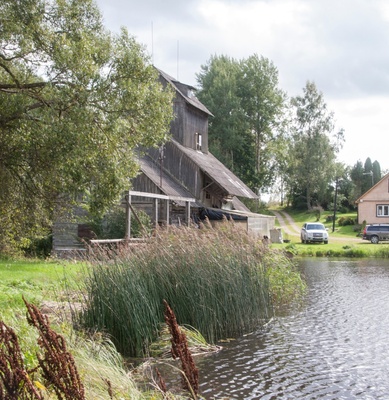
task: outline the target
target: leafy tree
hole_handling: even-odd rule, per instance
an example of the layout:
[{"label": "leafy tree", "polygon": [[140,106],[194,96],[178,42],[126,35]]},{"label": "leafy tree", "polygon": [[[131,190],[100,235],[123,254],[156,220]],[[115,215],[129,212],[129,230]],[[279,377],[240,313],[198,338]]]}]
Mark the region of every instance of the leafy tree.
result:
[{"label": "leafy tree", "polygon": [[372,165],[373,178],[373,182],[374,184],[378,183],[381,179],[382,176],[381,169],[379,162],[376,160],[375,160]]},{"label": "leafy tree", "polygon": [[102,212],[117,198],[137,169],[132,153],[137,145],[149,146],[156,145],[165,138],[172,117],[171,92],[163,91],[157,79],[156,71],[150,64],[141,46],[124,30],[116,37],[104,29],[99,11],[91,0],[3,0],[0,4],[1,35],[0,54],[0,175],[2,182],[0,197],[0,245],[12,241],[19,242],[50,225],[53,209],[63,198],[66,202],[84,192],[89,211],[96,213]]},{"label": "leafy tree", "polygon": [[200,88],[198,97],[214,114],[209,127],[209,142],[211,152],[224,163],[254,190],[268,186],[273,182],[277,147],[277,128],[282,115],[285,95],[278,87],[278,72],[272,62],[265,58],[254,55],[245,60],[237,61],[226,56],[214,56],[203,66],[197,77]]},{"label": "leafy tree", "polygon": [[353,184],[352,197],[352,201],[354,201],[360,197],[364,192],[363,191],[363,185],[365,178],[364,173],[364,169],[361,161],[359,159],[356,164],[352,167],[350,174],[350,177]]},{"label": "leafy tree", "polygon": [[278,129],[281,122],[281,117],[284,110],[284,104],[286,96],[284,92],[278,88],[278,70],[271,61],[263,57],[255,54],[247,59],[241,61],[241,73],[239,76],[239,89],[238,94],[241,99],[241,103],[244,110],[250,133],[253,137],[255,155],[254,172],[256,179],[255,184],[259,186],[269,186],[274,180],[275,164],[276,166],[275,157],[277,146],[276,142]]},{"label": "leafy tree", "polygon": [[241,104],[241,99],[237,96],[238,88],[238,79],[240,72],[240,67],[239,62],[227,56],[212,56],[206,65],[201,66],[201,71],[197,76],[197,80],[201,88],[198,94],[198,98],[209,108],[214,115],[210,120],[209,125],[209,148],[212,154],[216,157],[231,170],[244,180],[250,175],[252,162],[251,138],[248,132],[248,125],[245,118],[245,114]]},{"label": "leafy tree", "polygon": [[327,199],[323,205],[326,209],[334,210],[335,190],[337,195],[336,210],[339,211],[344,212],[347,210],[351,210],[355,209],[355,204],[351,197],[353,186],[352,182],[350,178],[350,168],[342,163],[336,161],[335,168],[335,178],[333,183],[329,187]]},{"label": "leafy tree", "polygon": [[333,113],[328,111],[322,93],[318,91],[314,83],[308,81],[303,90],[303,96],[297,96],[291,99],[291,104],[294,110],[294,122],[291,128],[292,143],[289,153],[289,174],[290,190],[293,197],[294,205],[305,203],[306,208],[311,209],[315,202],[320,204],[325,197],[328,186],[336,177],[336,154],[343,140],[343,131],[339,131],[334,136],[334,118]]},{"label": "leafy tree", "polygon": [[373,169],[373,165],[371,160],[369,156],[365,161],[364,165],[363,182],[362,187],[362,191],[363,193],[370,189],[373,186],[374,182]]},{"label": "leafy tree", "polygon": [[351,170],[350,178],[354,187],[352,194],[352,200],[354,201],[367,191],[374,185],[380,181],[382,176],[380,165],[376,159],[372,164],[370,157],[368,157],[363,165],[359,159]]}]

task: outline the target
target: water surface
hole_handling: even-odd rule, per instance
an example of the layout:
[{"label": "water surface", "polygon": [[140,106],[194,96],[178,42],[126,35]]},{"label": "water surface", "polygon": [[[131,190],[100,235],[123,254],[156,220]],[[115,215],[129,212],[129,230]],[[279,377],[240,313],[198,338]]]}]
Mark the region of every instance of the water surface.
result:
[{"label": "water surface", "polygon": [[197,360],[200,376],[200,392],[207,399],[219,399],[223,397],[234,399],[389,399],[389,260],[365,260],[350,261],[306,259],[299,262],[308,284],[308,292],[303,302],[279,313],[265,331],[257,332],[223,345],[223,351]]}]

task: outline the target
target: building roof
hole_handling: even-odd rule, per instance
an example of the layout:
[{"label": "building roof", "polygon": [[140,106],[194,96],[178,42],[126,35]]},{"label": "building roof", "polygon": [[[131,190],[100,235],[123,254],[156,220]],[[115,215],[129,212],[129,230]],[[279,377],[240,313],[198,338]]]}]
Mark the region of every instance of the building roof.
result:
[{"label": "building roof", "polygon": [[256,194],[223,164],[215,157],[210,153],[206,153],[183,146],[175,140],[171,138],[170,142],[177,147],[185,154],[203,171],[214,181],[226,191],[229,195],[253,199],[259,198]]},{"label": "building roof", "polygon": [[[155,164],[149,156],[146,155],[139,159],[142,172],[160,189],[162,193],[168,196],[173,197],[193,198],[193,195],[171,177],[165,172],[160,169],[159,165]],[[191,203],[191,207],[199,207],[203,206],[199,203],[195,202],[196,203]],[[177,204],[181,206],[185,206],[185,202],[176,201]],[[161,172],[162,174],[162,187],[161,184]]]},{"label": "building roof", "polygon": [[161,70],[157,69],[158,71],[163,78],[174,87],[174,88],[185,100],[189,104],[204,112],[209,115],[213,116],[213,114],[199,101],[195,95],[196,88],[193,87],[180,82],[176,79],[167,74]]},{"label": "building roof", "polygon": [[355,201],[356,204],[361,203],[366,196],[371,192],[378,186],[380,185],[383,180],[389,177],[389,173],[385,175],[378,181],[378,182],[369,189],[356,200]]}]

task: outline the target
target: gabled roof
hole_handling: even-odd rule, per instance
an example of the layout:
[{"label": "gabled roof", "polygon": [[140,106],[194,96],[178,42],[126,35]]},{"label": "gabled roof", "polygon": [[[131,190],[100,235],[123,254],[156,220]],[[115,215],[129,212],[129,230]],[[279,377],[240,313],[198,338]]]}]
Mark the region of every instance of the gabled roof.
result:
[{"label": "gabled roof", "polygon": [[173,139],[169,141],[177,147],[185,154],[204,172],[214,181],[226,191],[229,195],[253,199],[259,198],[256,194],[223,164],[215,157],[210,153],[203,153],[200,151],[185,147]]},{"label": "gabled roof", "polygon": [[389,173],[385,175],[384,175],[378,182],[363,194],[356,200],[355,201],[356,204],[360,203],[364,198],[365,197],[373,191],[376,187],[380,185],[382,181],[389,177]]},{"label": "gabled roof", "polygon": [[[157,69],[160,74],[166,81],[172,85],[176,92],[180,94],[185,100],[189,104],[190,104],[200,110],[213,117],[213,115],[197,98],[194,93],[197,90],[193,86],[187,85],[180,82],[174,78],[162,71],[157,68]],[[190,92],[193,95],[189,95]]]},{"label": "gabled roof", "polygon": [[[162,172],[159,166],[153,162],[151,158],[146,155],[138,160],[142,171],[161,191],[164,194],[171,197],[179,197],[190,198],[194,196],[182,186],[163,171]],[[191,207],[201,207],[202,205],[196,202],[197,203],[191,203]],[[176,201],[177,204],[184,206],[185,204],[184,202]],[[162,174],[162,187],[161,184],[161,172]]]}]

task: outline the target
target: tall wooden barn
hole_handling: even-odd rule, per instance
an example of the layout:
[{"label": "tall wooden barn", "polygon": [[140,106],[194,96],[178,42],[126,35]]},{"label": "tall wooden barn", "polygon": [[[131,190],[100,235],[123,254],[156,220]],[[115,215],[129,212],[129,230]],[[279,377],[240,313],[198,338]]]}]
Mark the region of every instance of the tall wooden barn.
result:
[{"label": "tall wooden barn", "polygon": [[[181,83],[159,69],[160,82],[165,86],[170,85],[176,93],[173,106],[175,117],[171,124],[170,131],[171,139],[159,149],[149,149],[144,156],[139,159],[140,167],[140,173],[133,181],[133,190],[137,192],[137,196],[131,196],[131,203],[137,208],[152,211],[152,215],[161,224],[171,224],[188,223],[188,217],[193,221],[206,217],[212,220],[219,220],[224,216],[238,221],[254,234],[258,236],[270,236],[270,230],[274,228],[274,217],[251,213],[247,207],[242,203],[241,198],[258,199],[257,195],[249,188],[234,174],[209,152],[208,145],[208,119],[213,115],[196,97],[194,87]],[[156,203],[155,198],[139,197],[139,192],[150,193],[167,196]],[[188,202],[191,210],[188,212]]]},{"label": "tall wooden barn", "polygon": [[[270,231],[274,229],[275,217],[252,213],[240,199],[258,199],[256,194],[208,151],[208,119],[213,115],[196,97],[194,87],[182,83],[158,69],[160,82],[165,86],[169,85],[176,91],[173,104],[175,118],[171,123],[169,140],[158,149],[147,149],[139,159],[140,170],[138,176],[132,180],[132,186],[127,194],[125,203],[130,214],[139,210],[146,211],[155,223],[161,225],[195,223],[206,217],[213,222],[225,218],[234,219],[239,227],[259,237],[270,236]],[[53,229],[53,251],[58,255],[61,251],[81,247],[79,237],[82,231],[85,235],[85,225],[58,220]]]}]

